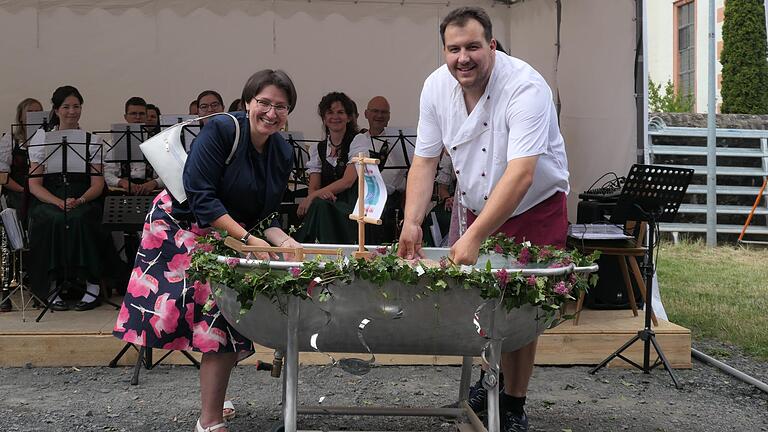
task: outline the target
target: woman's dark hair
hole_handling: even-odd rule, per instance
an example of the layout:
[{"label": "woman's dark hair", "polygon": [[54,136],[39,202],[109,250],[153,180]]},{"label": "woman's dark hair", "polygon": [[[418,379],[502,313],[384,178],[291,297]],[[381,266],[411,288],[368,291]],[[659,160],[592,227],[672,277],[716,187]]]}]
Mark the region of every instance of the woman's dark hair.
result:
[{"label": "woman's dark hair", "polygon": [[464,27],[469,19],[473,19],[479,22],[482,26],[484,30],[484,37],[486,42],[490,43],[492,38],[492,25],[490,17],[483,8],[477,7],[460,7],[448,13],[440,24],[440,35],[444,46],[445,44],[445,31],[448,25],[455,25],[460,27]]},{"label": "woman's dark hair", "polygon": [[209,95],[213,95],[218,101],[223,108],[224,104],[222,96],[217,92],[213,90],[205,90],[198,95],[196,101],[199,107],[200,100],[204,97]]},{"label": "woman's dark hair", "polygon": [[[332,92],[325,95],[321,100],[318,106],[318,114],[322,120],[324,118],[324,114],[331,109],[332,104],[336,102],[340,102],[350,119],[347,126],[347,133],[352,132],[356,134],[359,130],[355,116],[357,111],[355,103],[343,92]],[[323,129],[327,131],[324,124]]]},{"label": "woman's dark hair", "polygon": [[60,120],[55,111],[60,108],[66,98],[72,96],[76,97],[81,105],[83,104],[84,100],[78,89],[69,85],[59,87],[55,90],[51,98],[52,106],[49,117],[48,128],[49,131],[60,124]]},{"label": "woman's dark hair", "polygon": [[289,108],[289,114],[295,108],[297,100],[297,93],[294,84],[288,75],[283,70],[278,70],[264,69],[253,74],[246,82],[243,89],[241,98],[244,107],[267,86],[272,85],[282,90],[287,96]]},{"label": "woman's dark hair", "polygon": [[242,99],[235,99],[229,106],[227,111],[230,112],[242,111],[243,110],[241,106],[242,102]]},{"label": "woman's dark hair", "polygon": [[161,112],[157,106],[153,104],[147,104],[146,107],[147,111],[152,110],[154,110],[157,114],[158,119],[161,116]]},{"label": "woman's dark hair", "polygon": [[[42,105],[37,99],[31,98],[26,98],[17,105],[15,120],[18,125],[26,125],[26,118],[25,111],[30,105],[35,104]],[[26,127],[18,127],[13,137],[19,142],[26,141]]]}]

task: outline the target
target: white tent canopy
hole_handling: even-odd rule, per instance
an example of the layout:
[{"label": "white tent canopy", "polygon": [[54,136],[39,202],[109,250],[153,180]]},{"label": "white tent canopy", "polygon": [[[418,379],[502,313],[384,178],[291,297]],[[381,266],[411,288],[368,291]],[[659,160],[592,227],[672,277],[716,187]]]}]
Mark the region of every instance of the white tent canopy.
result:
[{"label": "white tent canopy", "polygon": [[[489,1],[463,2],[440,0],[403,1],[241,0],[157,0],[135,1],[56,0],[0,1],[0,54],[4,60],[0,90],[4,100],[0,107],[0,130],[9,130],[17,102],[26,97],[37,97],[48,109],[50,95],[57,86],[70,83],[80,89],[85,99],[82,125],[89,129],[103,129],[122,119],[124,100],[138,95],[159,106],[164,113],[185,113],[189,102],[204,88],[221,92],[227,104],[238,97],[245,79],[258,68],[284,68],[295,81],[299,95],[296,109],[289,119],[289,129],[303,131],[307,137],[320,137],[321,129],[316,107],[322,95],[330,91],[344,91],[354,99],[361,110],[373,95],[385,95],[392,105],[392,126],[415,126],[418,119],[418,97],[425,77],[443,62],[438,27],[443,16],[458,5],[483,5],[493,19],[495,36],[512,55],[524,59],[537,68],[561,97],[561,125],[568,151],[573,192],[584,191],[602,172],[613,171],[623,175],[636,158],[636,124],[633,74],[636,38],[634,0],[563,2],[560,32],[561,50],[557,59],[557,13],[554,1],[529,0],[508,6]],[[569,198],[571,219],[575,221],[576,192]]]}]

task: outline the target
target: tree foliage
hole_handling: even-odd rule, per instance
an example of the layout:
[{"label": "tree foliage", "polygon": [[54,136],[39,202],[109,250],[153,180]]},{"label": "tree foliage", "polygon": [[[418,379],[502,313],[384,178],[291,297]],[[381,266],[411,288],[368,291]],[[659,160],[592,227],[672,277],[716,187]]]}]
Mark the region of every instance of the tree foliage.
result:
[{"label": "tree foliage", "polygon": [[723,48],[720,58],[722,66],[722,85],[721,90],[722,100],[721,113],[764,114],[768,113],[768,65],[764,8],[762,0],[728,0],[725,5],[723,29]]},{"label": "tree foliage", "polygon": [[650,112],[692,112],[694,103],[693,96],[686,96],[681,94],[675,90],[674,85],[671,80],[668,80],[664,87],[664,91],[662,95],[660,83],[656,83],[651,79],[649,79],[648,98]]}]

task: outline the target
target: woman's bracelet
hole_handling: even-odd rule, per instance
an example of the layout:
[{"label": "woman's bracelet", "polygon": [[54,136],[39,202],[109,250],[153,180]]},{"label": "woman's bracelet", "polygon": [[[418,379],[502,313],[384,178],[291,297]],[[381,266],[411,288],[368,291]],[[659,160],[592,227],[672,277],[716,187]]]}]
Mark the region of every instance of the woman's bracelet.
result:
[{"label": "woman's bracelet", "polygon": [[81,205],[85,204],[87,202],[85,198],[81,196],[77,200]]}]

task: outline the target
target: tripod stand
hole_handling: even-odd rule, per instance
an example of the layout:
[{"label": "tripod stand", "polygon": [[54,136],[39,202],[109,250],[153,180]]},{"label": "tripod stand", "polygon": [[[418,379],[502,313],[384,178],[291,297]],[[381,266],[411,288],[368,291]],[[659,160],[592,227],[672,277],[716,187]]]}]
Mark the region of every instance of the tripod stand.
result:
[{"label": "tripod stand", "polygon": [[[661,365],[665,367],[676,387],[681,388],[671,366],[659,344],[651,324],[653,309],[652,300],[654,265],[653,254],[655,246],[656,226],[657,222],[671,222],[675,217],[693,174],[693,170],[663,166],[645,165],[636,164],[631,167],[612,217],[612,223],[621,223],[631,220],[648,222],[648,248],[644,258],[644,273],[646,289],[644,328],[617,350],[589,372],[594,374],[617,357],[646,373]],[[641,365],[621,354],[637,341],[643,341],[643,364]],[[651,344],[659,357],[650,364],[650,354]]]}]

